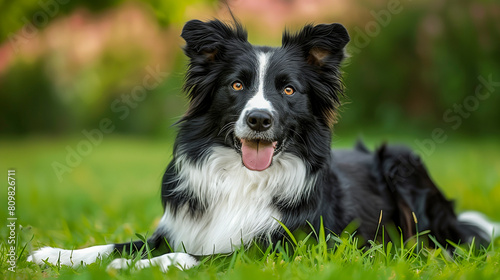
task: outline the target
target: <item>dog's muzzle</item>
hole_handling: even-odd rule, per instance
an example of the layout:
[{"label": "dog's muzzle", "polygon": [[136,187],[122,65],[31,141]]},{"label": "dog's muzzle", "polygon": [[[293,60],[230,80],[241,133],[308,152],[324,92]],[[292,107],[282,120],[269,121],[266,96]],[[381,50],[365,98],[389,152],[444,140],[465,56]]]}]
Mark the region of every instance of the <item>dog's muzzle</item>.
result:
[{"label": "dog's muzzle", "polygon": [[278,144],[278,142],[275,138],[273,130],[273,123],[274,125],[273,115],[268,110],[260,109],[252,109],[246,113],[237,125],[235,137],[239,140],[240,149],[243,163],[248,169],[256,171],[262,171],[266,169],[270,166]]}]

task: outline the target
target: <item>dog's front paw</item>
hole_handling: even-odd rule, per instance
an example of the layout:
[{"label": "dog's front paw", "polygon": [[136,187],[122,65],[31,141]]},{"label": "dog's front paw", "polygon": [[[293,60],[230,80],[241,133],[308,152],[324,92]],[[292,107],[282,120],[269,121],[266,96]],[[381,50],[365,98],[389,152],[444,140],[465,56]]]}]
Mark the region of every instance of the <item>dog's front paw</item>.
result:
[{"label": "dog's front paw", "polygon": [[169,266],[175,266],[179,268],[179,269],[186,270],[191,268],[199,264],[198,260],[192,256],[188,254],[184,253],[169,253],[171,254],[166,254],[157,258],[155,258],[156,260],[155,264],[159,265],[162,268],[163,272],[167,270]]},{"label": "dog's front paw", "polygon": [[108,266],[106,270],[119,270],[131,268],[134,269],[141,269],[152,266],[158,266],[160,270],[164,272],[168,271],[169,267],[175,266],[183,270],[189,269],[197,265],[199,263],[195,258],[188,254],[182,253],[172,253],[149,259],[142,259],[135,262],[131,260],[122,258],[113,260]]},{"label": "dog's front paw", "polygon": [[34,252],[28,257],[27,261],[35,263],[41,265],[47,263],[45,262],[55,265],[77,266],[82,265],[93,263],[98,259],[109,255],[114,249],[114,245],[102,245],[76,250],[67,250],[56,248],[48,247],[44,247]]},{"label": "dog's front paw", "polygon": [[122,258],[117,258],[119,259],[115,259],[107,266],[107,270],[120,270],[124,269],[129,268],[131,264],[131,260]]},{"label": "dog's front paw", "polygon": [[169,253],[158,257],[153,258],[150,260],[141,260],[140,262],[136,263],[135,267],[141,269],[139,268],[147,267],[151,265],[159,267],[161,271],[166,272],[169,268],[174,266],[182,270],[186,270],[195,266],[199,263],[195,258],[188,254],[184,253]]},{"label": "dog's front paw", "polygon": [[41,265],[47,262],[54,265],[61,264],[66,264],[67,260],[65,258],[67,254],[64,252],[65,250],[57,248],[47,247],[43,247],[36,251],[32,252],[30,256],[27,259],[28,262],[33,262],[39,265]]}]

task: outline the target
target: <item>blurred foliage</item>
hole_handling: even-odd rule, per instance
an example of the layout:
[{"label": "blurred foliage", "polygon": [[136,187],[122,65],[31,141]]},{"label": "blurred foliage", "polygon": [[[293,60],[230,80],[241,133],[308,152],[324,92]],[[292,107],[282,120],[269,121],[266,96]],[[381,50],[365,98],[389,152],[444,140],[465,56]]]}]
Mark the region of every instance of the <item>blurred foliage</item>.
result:
[{"label": "blurred foliage", "polygon": [[0,41],[6,41],[15,31],[20,29],[30,22],[39,28],[43,28],[47,26],[52,18],[65,15],[77,8],[84,7],[94,11],[100,10],[114,6],[124,2],[123,0],[90,0],[82,1],[60,0],[28,0],[16,1],[2,0],[0,3],[0,9],[2,16],[0,19]]},{"label": "blurred foliage", "polygon": [[[351,31],[351,48],[352,58],[345,69],[348,101],[340,126],[357,126],[361,123],[365,126],[385,126],[392,130],[409,121],[416,126],[431,129],[437,126],[445,130],[458,129],[463,133],[474,133],[495,134],[500,131],[497,121],[500,117],[500,112],[497,108],[500,103],[500,25],[496,15],[500,15],[500,5],[491,3],[473,3],[461,1],[440,1],[439,4],[415,5],[405,8],[401,14],[392,15],[391,20],[376,37],[370,38],[368,34],[369,45],[363,48],[356,48],[356,38],[362,36],[358,30]],[[482,84],[482,79],[493,81],[492,91]],[[476,88],[481,85],[480,96],[489,96],[483,101],[476,97]],[[463,107],[463,115],[455,108],[455,104]],[[459,126],[458,115],[462,119]]]},{"label": "blurred foliage", "polygon": [[[0,86],[0,134],[51,134],[78,133],[83,129],[95,128],[103,118],[111,119],[116,128],[114,132],[154,135],[163,135],[170,132],[169,126],[183,114],[186,104],[181,90],[186,61],[181,52],[182,41],[179,36],[183,22],[195,16],[205,21],[217,14],[217,0],[166,1],[154,0],[135,2],[116,0],[98,1],[38,0],[0,1]],[[475,2],[445,0],[441,1],[401,2],[401,11],[387,17],[388,4],[381,1],[360,0],[347,2],[352,16],[341,14],[320,19],[343,22],[350,32],[352,40],[348,47],[351,57],[344,68],[347,97],[337,129],[358,130],[364,128],[381,128],[387,130],[397,130],[411,126],[424,131],[439,127],[447,131],[458,130],[464,134],[492,134],[500,132],[500,127],[496,122],[500,117],[499,105],[500,79],[500,3],[493,1]],[[125,116],[124,111],[117,112],[116,102],[122,105],[148,74],[148,69],[157,68],[168,74],[159,85],[147,91],[145,99],[128,105],[130,113]],[[483,96],[490,95],[483,101],[475,97],[476,88],[483,84],[480,77],[497,85],[485,87],[480,91]],[[266,42],[266,32],[253,32],[256,28],[249,24],[250,37]],[[36,28],[36,36],[26,39],[30,21]],[[244,15],[245,9],[234,8],[235,15]],[[47,23],[41,24],[43,12],[48,19]],[[304,19],[298,18],[295,23],[305,23]],[[260,30],[268,23],[262,20]],[[458,113],[457,106],[461,106],[463,111]]]},{"label": "blurred foliage", "polygon": [[[85,8],[91,11],[96,12],[115,7],[130,1],[124,0],[24,0],[18,1],[0,0],[0,9],[1,13],[0,24],[0,42],[7,40],[15,31],[20,29],[30,22],[40,29],[45,28],[53,18],[65,15],[79,8]],[[201,3],[207,3],[212,4],[218,2],[215,0],[185,0],[181,1],[169,0],[141,0],[141,2],[151,7],[154,11],[159,23],[165,26],[172,23],[178,23],[184,20],[183,15],[187,7]]]},{"label": "blurred foliage", "polygon": [[[44,61],[42,60],[31,65],[23,63],[19,63],[13,66],[10,70],[3,78],[2,89],[3,93],[0,96],[1,126],[6,128],[3,132],[18,134],[29,132],[41,133],[52,132],[60,132],[69,129],[71,123],[76,121],[70,111],[53,93],[52,85],[42,70]],[[65,119],[60,117],[65,115]]]}]

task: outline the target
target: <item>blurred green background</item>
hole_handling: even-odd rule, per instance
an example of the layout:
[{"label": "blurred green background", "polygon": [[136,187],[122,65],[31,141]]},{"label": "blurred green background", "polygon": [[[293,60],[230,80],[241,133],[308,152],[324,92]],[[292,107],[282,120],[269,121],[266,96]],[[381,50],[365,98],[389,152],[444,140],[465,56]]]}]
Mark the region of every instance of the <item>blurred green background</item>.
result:
[{"label": "blurred green background", "polygon": [[[180,51],[184,43],[179,36],[184,23],[191,19],[209,20],[213,18],[230,19],[226,6],[215,0],[161,0],[138,1],[106,0],[0,0],[0,173],[16,167],[19,185],[18,196],[20,223],[38,228],[36,240],[47,245],[61,246],[61,240],[76,246],[128,240],[134,233],[154,230],[153,218],[160,216],[159,189],[162,172],[169,161],[175,129],[170,126],[181,117],[188,106],[181,90],[187,60]],[[458,199],[458,209],[478,209],[500,220],[500,124],[500,3],[496,1],[428,0],[417,1],[397,0],[228,0],[231,10],[248,28],[250,42],[279,46],[284,27],[295,30],[307,23],[340,22],[350,31],[352,42],[347,46],[350,57],[344,65],[346,92],[339,122],[335,127],[333,147],[349,147],[361,135],[371,148],[384,141],[406,143],[423,155],[433,175],[449,197]],[[139,217],[135,209],[144,209]],[[0,233],[7,234],[4,226]]]},{"label": "blurred green background", "polygon": [[[0,135],[7,136],[50,135],[55,136],[81,133],[82,129],[94,129],[102,118],[110,118],[116,127],[114,133],[154,136],[164,136],[170,133],[170,125],[181,116],[186,108],[186,102],[180,90],[186,61],[181,52],[182,40],[179,35],[184,21],[195,18],[206,20],[216,17],[229,19],[227,8],[216,0],[162,1],[113,1],[24,0],[0,2]],[[333,1],[238,0],[228,2],[234,13],[248,27],[251,41],[258,44],[280,45],[280,33],[286,27],[293,30],[306,23],[342,22],[350,32],[352,40],[348,48],[351,57],[344,68],[347,96],[337,131],[386,131],[406,130],[428,133],[437,126],[449,133],[476,137],[499,134],[500,50],[500,5],[497,1],[463,1],[447,0],[433,1],[379,0]],[[149,73],[146,68],[155,68],[167,73],[154,88],[146,90],[140,101],[122,99],[131,97],[134,87],[142,85],[144,77]],[[484,81],[490,81],[491,86],[484,86],[476,93]]]}]

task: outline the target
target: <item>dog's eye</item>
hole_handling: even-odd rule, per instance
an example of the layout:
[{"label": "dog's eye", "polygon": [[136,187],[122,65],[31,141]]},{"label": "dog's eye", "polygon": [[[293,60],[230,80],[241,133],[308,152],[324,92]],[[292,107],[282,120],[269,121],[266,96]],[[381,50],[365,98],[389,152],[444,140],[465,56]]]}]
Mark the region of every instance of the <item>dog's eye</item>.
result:
[{"label": "dog's eye", "polygon": [[243,88],[243,84],[240,82],[234,82],[232,85],[233,90],[237,91],[241,91]]},{"label": "dog's eye", "polygon": [[287,95],[291,95],[294,94],[295,90],[291,87],[290,86],[286,87],[283,91],[283,93]]}]

